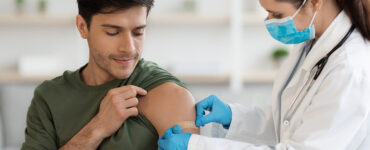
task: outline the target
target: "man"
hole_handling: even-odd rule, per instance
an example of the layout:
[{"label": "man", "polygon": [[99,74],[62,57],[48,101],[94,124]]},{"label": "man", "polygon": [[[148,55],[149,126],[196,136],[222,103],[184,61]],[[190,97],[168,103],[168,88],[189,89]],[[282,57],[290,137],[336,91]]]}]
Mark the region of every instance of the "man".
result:
[{"label": "man", "polygon": [[[153,63],[140,59],[145,36],[145,31],[147,16],[153,4],[153,0],[77,0],[79,8],[76,24],[81,36],[88,41],[90,55],[88,64],[73,72],[67,71],[61,76],[43,83],[35,90],[35,94],[28,112],[26,133],[26,140],[21,149],[48,150],[52,149],[85,150],[93,149],[110,150],[116,149],[139,150],[157,149],[157,140],[169,128],[180,122],[195,120],[195,106],[193,97],[184,87],[183,83],[173,76]],[[199,129],[185,130],[189,132],[199,133]]]}]

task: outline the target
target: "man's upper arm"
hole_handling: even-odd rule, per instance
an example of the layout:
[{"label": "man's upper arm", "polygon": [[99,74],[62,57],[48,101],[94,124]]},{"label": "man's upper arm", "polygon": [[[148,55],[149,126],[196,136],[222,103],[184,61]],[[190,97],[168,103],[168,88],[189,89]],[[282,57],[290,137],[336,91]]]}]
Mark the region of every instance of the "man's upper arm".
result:
[{"label": "man's upper arm", "polygon": [[[156,129],[160,137],[164,134],[165,131],[175,125],[185,121],[195,121],[196,115],[195,102],[193,97],[189,91],[182,87],[174,83],[168,82],[153,89],[144,97],[140,98],[139,110],[153,125]],[[188,132],[199,134],[199,129],[183,129],[183,131]]]},{"label": "man's upper arm", "polygon": [[36,89],[35,95],[29,108],[27,116],[27,126],[25,132],[25,141],[22,146],[22,150],[28,150],[33,149],[37,150],[48,149],[55,149],[57,148],[56,141],[56,137],[52,121],[51,120],[51,116],[47,106],[42,99],[38,94],[38,90]]}]

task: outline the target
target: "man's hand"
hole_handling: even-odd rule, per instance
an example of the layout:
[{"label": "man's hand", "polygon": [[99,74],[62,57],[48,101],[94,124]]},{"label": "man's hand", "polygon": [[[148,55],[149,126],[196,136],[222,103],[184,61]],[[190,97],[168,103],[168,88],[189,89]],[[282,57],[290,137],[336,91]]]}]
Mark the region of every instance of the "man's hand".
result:
[{"label": "man's hand", "polygon": [[114,134],[122,125],[127,118],[138,115],[138,111],[137,107],[139,103],[138,99],[135,97],[138,95],[146,95],[147,91],[139,87],[130,85],[128,86],[124,86],[119,88],[111,89],[104,98],[101,103],[99,111],[97,115],[78,133],[67,143],[60,149],[66,149],[70,150],[74,149],[79,150],[95,150],[100,144],[104,139]]},{"label": "man's hand", "polygon": [[99,130],[102,134],[103,138],[109,137],[119,129],[127,118],[138,115],[138,111],[137,107],[139,103],[138,99],[135,97],[138,95],[145,95],[148,93],[144,89],[135,86],[129,85],[131,86],[126,86],[110,90],[106,96],[102,101],[100,105],[99,113],[94,118],[98,126],[97,130]]}]

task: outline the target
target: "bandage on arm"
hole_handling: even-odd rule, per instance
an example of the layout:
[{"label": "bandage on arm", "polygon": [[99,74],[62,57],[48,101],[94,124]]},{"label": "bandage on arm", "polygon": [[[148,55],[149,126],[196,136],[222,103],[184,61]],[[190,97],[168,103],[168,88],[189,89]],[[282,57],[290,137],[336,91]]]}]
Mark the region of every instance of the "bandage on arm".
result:
[{"label": "bandage on arm", "polygon": [[196,126],[194,121],[181,121],[183,122],[179,122],[178,124],[182,129],[184,132],[196,132],[200,130],[200,128]]}]

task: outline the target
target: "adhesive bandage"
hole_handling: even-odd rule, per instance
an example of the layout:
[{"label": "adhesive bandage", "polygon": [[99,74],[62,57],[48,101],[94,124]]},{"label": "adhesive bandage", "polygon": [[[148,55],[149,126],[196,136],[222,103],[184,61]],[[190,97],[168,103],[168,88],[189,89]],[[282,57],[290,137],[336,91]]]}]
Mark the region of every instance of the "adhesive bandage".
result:
[{"label": "adhesive bandage", "polygon": [[200,128],[196,126],[194,121],[184,121],[177,124],[183,129],[198,129]]}]

